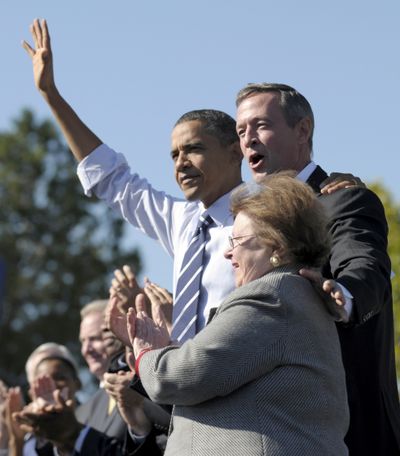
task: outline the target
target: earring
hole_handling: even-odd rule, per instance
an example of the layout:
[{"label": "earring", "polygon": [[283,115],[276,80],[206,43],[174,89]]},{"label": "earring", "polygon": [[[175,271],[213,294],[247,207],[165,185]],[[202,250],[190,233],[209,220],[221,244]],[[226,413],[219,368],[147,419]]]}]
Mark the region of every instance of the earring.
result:
[{"label": "earring", "polygon": [[269,260],[272,266],[274,267],[278,267],[280,264],[280,259],[278,255],[277,254],[273,254],[270,258]]}]

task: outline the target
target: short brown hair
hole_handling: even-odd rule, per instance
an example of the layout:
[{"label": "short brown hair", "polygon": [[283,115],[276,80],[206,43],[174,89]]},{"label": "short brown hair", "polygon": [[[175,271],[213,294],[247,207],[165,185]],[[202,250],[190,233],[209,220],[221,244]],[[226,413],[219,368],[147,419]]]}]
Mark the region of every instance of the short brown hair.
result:
[{"label": "short brown hair", "polygon": [[259,183],[242,184],[232,195],[231,202],[231,209],[235,217],[240,212],[245,213],[251,220],[258,239],[264,244],[274,248],[283,248],[293,262],[310,267],[318,267],[325,263],[330,250],[330,238],[327,228],[327,219],[323,207],[310,187],[295,178],[293,172],[281,172],[265,176]]},{"label": "short brown hair", "polygon": [[279,102],[285,119],[288,126],[292,128],[301,120],[306,117],[310,118],[311,122],[311,131],[308,143],[310,148],[310,152],[312,151],[313,143],[312,141],[314,126],[315,125],[313,112],[310,104],[306,98],[302,94],[292,87],[284,84],[274,83],[250,83],[238,92],[236,99],[236,105],[237,107],[247,98],[259,93],[274,92],[280,96]]}]

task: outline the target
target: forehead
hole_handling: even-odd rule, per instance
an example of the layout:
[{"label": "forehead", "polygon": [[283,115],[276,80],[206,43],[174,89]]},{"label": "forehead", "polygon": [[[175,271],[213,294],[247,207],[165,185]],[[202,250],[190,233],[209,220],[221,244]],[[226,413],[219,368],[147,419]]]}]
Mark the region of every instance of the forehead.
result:
[{"label": "forehead", "polygon": [[235,236],[244,234],[245,230],[247,235],[253,233],[253,227],[251,219],[242,211],[236,215],[234,222],[233,229],[233,233]]},{"label": "forehead", "polygon": [[254,117],[260,117],[279,118],[284,119],[282,109],[280,105],[280,94],[276,92],[265,92],[263,93],[257,93],[243,100],[237,109],[237,122],[244,122],[253,118]]},{"label": "forehead", "polygon": [[219,142],[218,139],[211,135],[205,130],[203,122],[199,120],[194,120],[181,123],[174,127],[171,137],[172,149],[193,143],[200,142],[214,141]]},{"label": "forehead", "polygon": [[48,376],[57,375],[72,376],[72,369],[63,361],[59,359],[46,359],[40,362],[35,371],[35,378],[44,375],[50,375]]},{"label": "forehead", "polygon": [[91,312],[83,318],[80,327],[80,336],[90,336],[101,335],[102,331],[102,325],[104,318],[102,312]]}]

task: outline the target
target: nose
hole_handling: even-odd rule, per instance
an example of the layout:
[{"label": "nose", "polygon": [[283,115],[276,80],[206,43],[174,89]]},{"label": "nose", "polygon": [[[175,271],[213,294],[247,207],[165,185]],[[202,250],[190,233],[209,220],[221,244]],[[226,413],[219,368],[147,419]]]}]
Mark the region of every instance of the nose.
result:
[{"label": "nose", "polygon": [[187,157],[186,153],[182,151],[180,151],[176,161],[175,163],[175,167],[177,171],[183,170],[184,169],[190,167],[191,164]]},{"label": "nose", "polygon": [[228,260],[230,260],[232,257],[232,250],[233,250],[231,246],[230,246],[225,250],[224,255],[224,257]]},{"label": "nose", "polygon": [[257,136],[255,132],[252,128],[247,128],[243,136],[242,137],[242,142],[245,147],[248,148],[259,142]]}]

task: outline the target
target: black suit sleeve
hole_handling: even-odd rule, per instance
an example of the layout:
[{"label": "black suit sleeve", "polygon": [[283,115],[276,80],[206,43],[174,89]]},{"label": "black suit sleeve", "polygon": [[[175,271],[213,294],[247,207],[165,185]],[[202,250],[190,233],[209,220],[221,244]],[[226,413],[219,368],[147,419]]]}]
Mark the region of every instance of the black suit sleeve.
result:
[{"label": "black suit sleeve", "polygon": [[330,195],[321,196],[320,200],[326,208],[330,221],[329,228],[332,238],[332,247],[328,265],[323,270],[324,276],[333,278],[348,289],[353,296],[353,307],[351,319],[352,324],[362,324],[378,313],[391,297],[391,285],[390,281],[391,269],[390,260],[387,253],[387,239],[388,229],[383,206],[378,197],[370,190],[358,187],[347,188]]},{"label": "black suit sleeve", "polygon": [[154,432],[150,433],[143,442],[137,443],[131,438],[128,432],[126,431],[125,442],[122,442],[117,439],[108,436],[96,430],[91,428],[88,432],[84,441],[80,452],[75,454],[78,456],[146,456],[161,456],[162,452],[157,445]]}]

